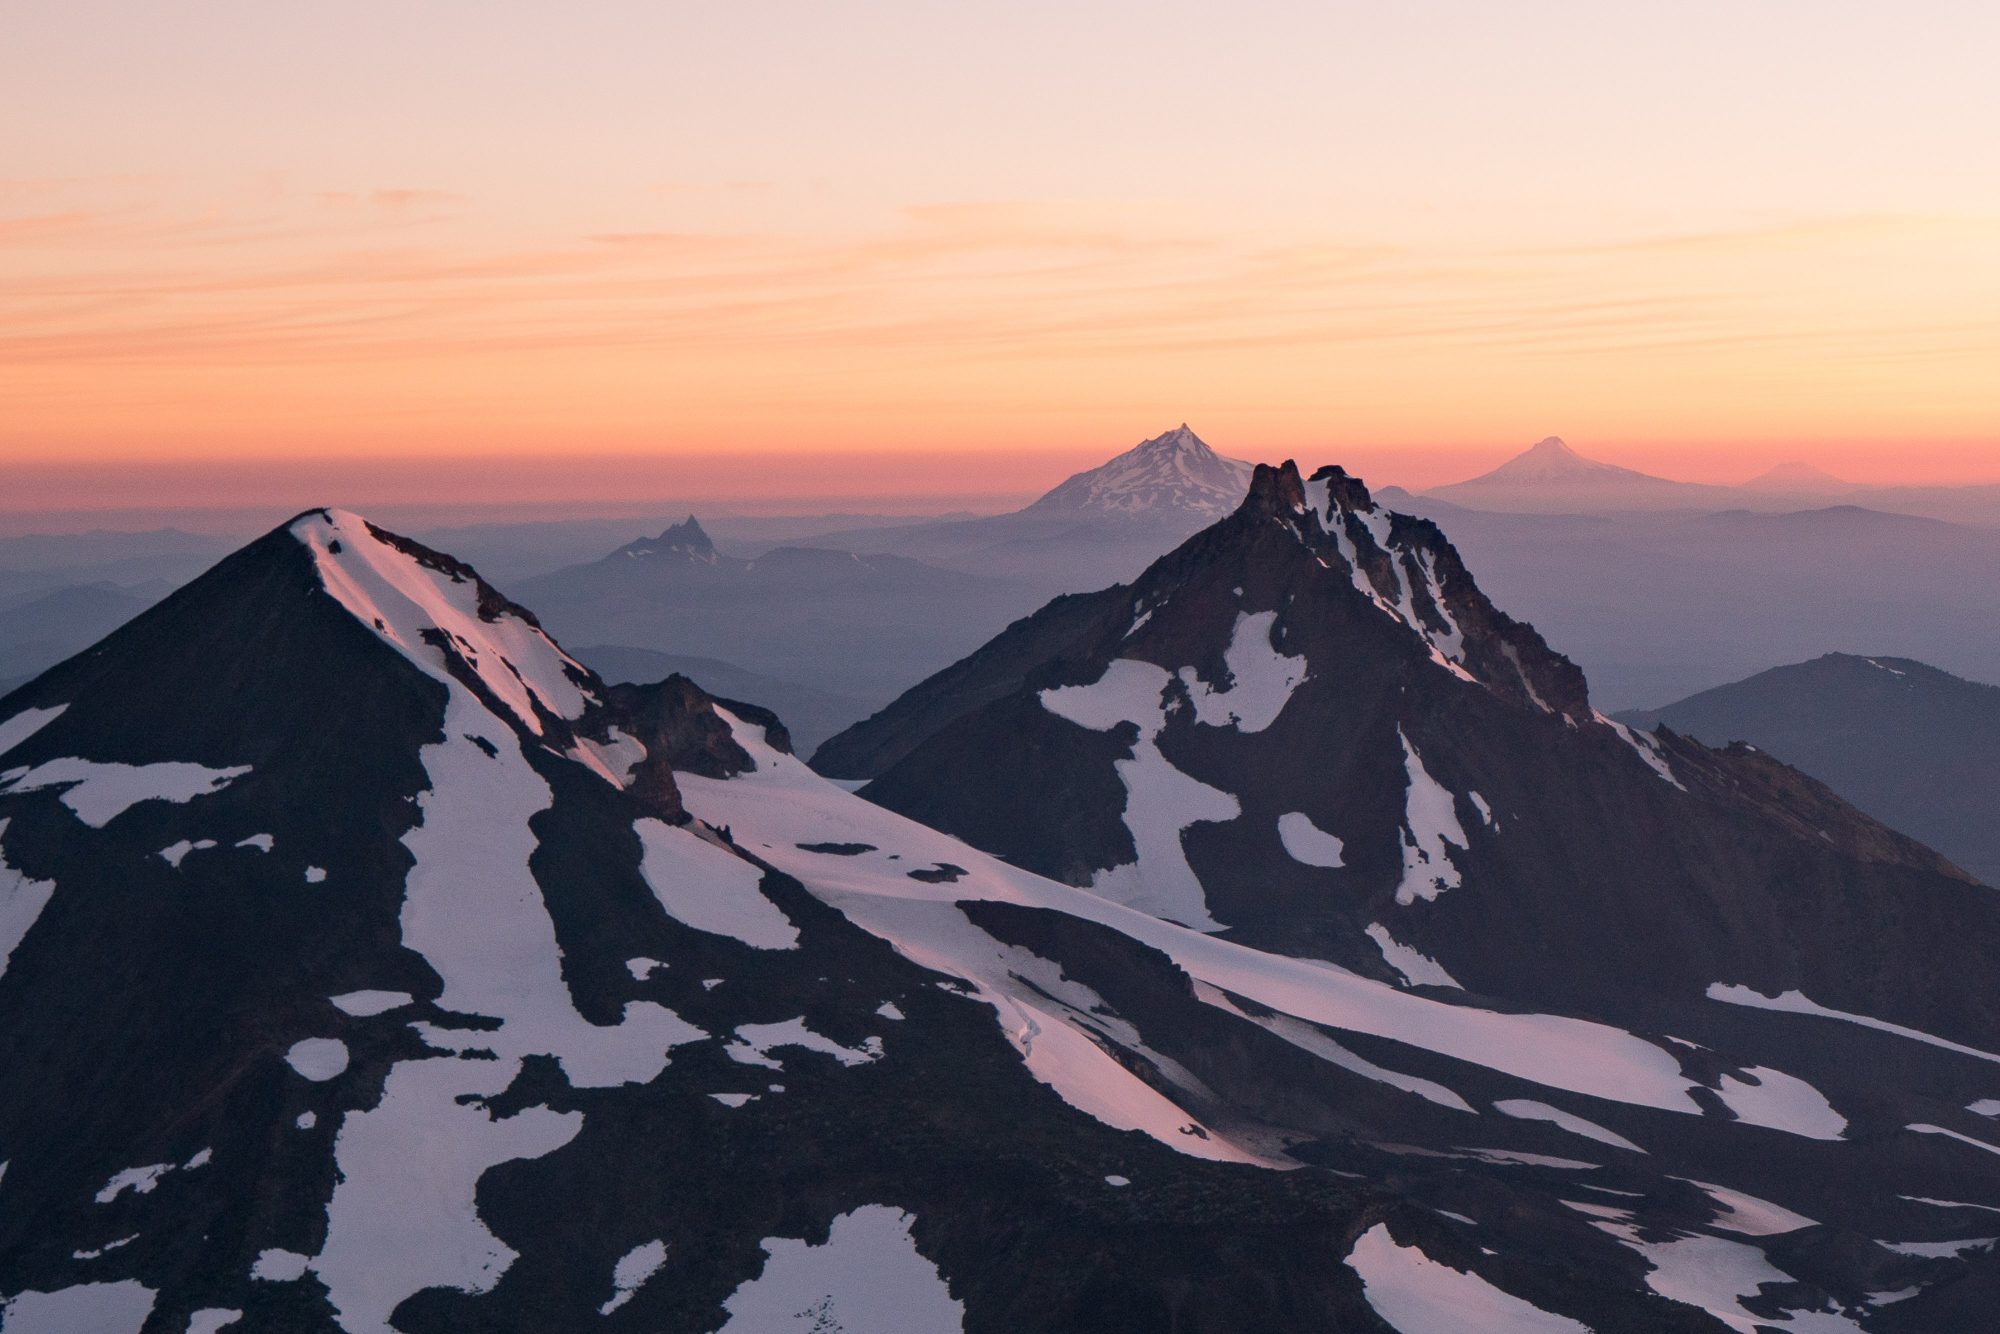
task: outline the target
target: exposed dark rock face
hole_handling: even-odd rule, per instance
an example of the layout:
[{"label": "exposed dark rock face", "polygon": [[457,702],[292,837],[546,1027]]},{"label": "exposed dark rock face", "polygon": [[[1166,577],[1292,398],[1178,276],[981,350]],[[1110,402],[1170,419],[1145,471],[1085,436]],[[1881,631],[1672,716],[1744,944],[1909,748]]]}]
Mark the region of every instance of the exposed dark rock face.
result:
[{"label": "exposed dark rock face", "polygon": [[1874,1331],[1979,1329],[2000,1276],[1973,1218],[2000,1205],[2000,1161],[1984,1111],[2000,1046],[1979,961],[2000,945],[1991,894],[1770,758],[1664,735],[1649,748],[1595,719],[1564,661],[1488,607],[1434,534],[1381,516],[1357,482],[1266,469],[1246,506],[1125,587],[1046,616],[907,711],[877,792],[930,790],[940,824],[997,801],[985,831],[1077,878],[1138,858],[1137,886],[1199,930],[1034,875],[820,781],[793,757],[779,719],[673,676],[657,685],[606,686],[462,565],[340,513],[313,513],[255,543],[94,647],[0,701],[0,1302],[7,1328],[174,1334],[193,1328],[376,1331],[793,1328],[998,1332],[1413,1330],[1399,1294],[1574,1334],[1800,1326]]}]

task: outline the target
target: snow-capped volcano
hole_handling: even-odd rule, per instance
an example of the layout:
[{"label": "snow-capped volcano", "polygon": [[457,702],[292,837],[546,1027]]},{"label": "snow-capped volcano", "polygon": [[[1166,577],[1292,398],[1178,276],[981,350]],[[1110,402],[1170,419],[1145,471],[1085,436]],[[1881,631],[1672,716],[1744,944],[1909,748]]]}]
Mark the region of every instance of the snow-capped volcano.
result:
[{"label": "snow-capped volcano", "polygon": [[1472,480],[1478,482],[1565,482],[1606,479],[1631,479],[1660,480],[1634,470],[1586,458],[1578,453],[1559,437],[1550,435],[1488,473]]},{"label": "snow-capped volcano", "polygon": [[1488,472],[1464,481],[1430,488],[1426,493],[1468,507],[1510,511],[1555,512],[1574,510],[1659,509],[1718,507],[1729,502],[1729,489],[1676,481],[1588,458],[1551,435]]},{"label": "snow-capped volcano", "polygon": [[1102,465],[1073,476],[1036,501],[1025,513],[1092,511],[1129,515],[1162,512],[1187,512],[1218,518],[1234,509],[1250,477],[1251,465],[1216,453],[1184,423],[1173,430],[1136,445]]},{"label": "snow-capped volcano", "polygon": [[[103,641],[0,701],[0,1319],[8,1333],[286,1330],[1087,1331],[1439,1330],[1602,1331],[1977,1329],[2000,1273],[1975,1224],[2000,1198],[1989,1124],[1995,1041],[1982,967],[2000,945],[2000,908],[1931,859],[1769,766],[1665,739],[1655,749],[1593,718],[1572,670],[1484,603],[1433,530],[1379,512],[1353,479],[1265,469],[1244,509],[1176,554],[1141,606],[1122,588],[1110,655],[1042,665],[1029,707],[1069,728],[1037,777],[1098,833],[1097,789],[1130,784],[1126,822],[1154,900],[1057,882],[859,798],[801,765],[776,717],[678,678],[607,686],[464,564],[342,512],[311,512],[257,541]],[[1236,916],[1270,864],[1270,841],[1323,880],[1313,892],[1383,913],[1357,967],[1310,932],[1283,947],[1158,910],[1175,893]],[[1701,869],[1718,829],[1662,810],[1747,802],[1731,900],[1645,878],[1614,885],[1549,829],[1557,811],[1656,857],[1662,820]],[[1541,967],[1573,995],[1573,952],[1635,927],[1664,966],[1625,969],[1617,1004],[1538,1006],[1520,977]],[[1237,838],[1238,891],[1153,874],[1180,848],[1211,883],[1217,863],[1174,823],[1189,810]],[[1389,822],[1343,777],[1388,735],[1395,753]],[[1423,919],[1458,902],[1478,908],[1462,949]],[[1730,969],[1690,991],[1681,966],[1705,952]],[[1550,904],[1565,906],[1609,919],[1551,931]],[[1897,958],[1924,954],[1921,995]],[[1587,762],[1595,804],[1564,773]]]}]

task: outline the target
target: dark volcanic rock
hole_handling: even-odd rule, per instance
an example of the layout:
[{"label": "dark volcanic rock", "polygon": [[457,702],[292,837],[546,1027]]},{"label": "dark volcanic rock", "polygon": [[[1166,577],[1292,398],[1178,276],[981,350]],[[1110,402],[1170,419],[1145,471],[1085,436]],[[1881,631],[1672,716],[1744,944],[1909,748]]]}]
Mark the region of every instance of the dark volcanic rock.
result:
[{"label": "dark volcanic rock", "polygon": [[871,790],[907,794],[1076,880],[1097,877],[1103,896],[1038,877],[819,780],[794,757],[778,719],[689,682],[606,686],[459,563],[337,512],[302,515],[0,705],[0,1320],[7,1329],[163,1334],[199,1329],[503,1331],[813,1327],[905,1332],[1411,1330],[1410,1300],[1598,1334],[1800,1325],[1880,1331],[1979,1329],[2000,1275],[1975,1230],[2000,1196],[1989,1118],[1996,1038],[1981,961],[2000,943],[1991,895],[1778,762],[1665,734],[1648,746],[1595,719],[1565,662],[1488,607],[1434,535],[1380,514],[1356,481],[1265,469],[1249,504],[1126,587],[1047,616],[894,720],[905,754]]}]

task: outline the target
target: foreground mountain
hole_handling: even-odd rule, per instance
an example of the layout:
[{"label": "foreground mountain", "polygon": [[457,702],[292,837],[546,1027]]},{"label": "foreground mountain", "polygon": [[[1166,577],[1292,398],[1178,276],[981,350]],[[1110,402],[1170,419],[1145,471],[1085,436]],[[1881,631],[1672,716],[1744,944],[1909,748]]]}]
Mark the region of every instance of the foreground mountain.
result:
[{"label": "foreground mountain", "polygon": [[748,559],[721,553],[694,515],[656,535],[630,541],[599,559],[519,581],[510,590],[531,603],[553,632],[573,643],[609,644],[724,660],[752,673],[783,680],[805,679],[821,693],[860,701],[854,711],[832,723],[841,726],[973,647],[1042,600],[1037,589],[1017,581],[943,568],[901,556],[784,545]]},{"label": "foreground mountain", "polygon": [[[1360,483],[1333,468],[1302,484],[1294,470],[1264,469],[1240,511],[1162,559],[1133,585],[1058,602],[822,748],[815,763],[832,777],[873,779],[864,795],[1039,872],[1232,938],[1392,976],[1390,937],[1477,991],[1643,1019],[1660,992],[1701,991],[1711,982],[1838,988],[1857,1001],[1902,1000],[1900,993],[1854,994],[1856,959],[1878,960],[1863,972],[1911,988],[1938,960],[1922,935],[1942,922],[1910,915],[1850,947],[1844,935],[1913,878],[1946,896],[1983,901],[1955,867],[1758,752],[1717,752],[1671,734],[1639,735],[1593,710],[1582,674],[1534,631],[1494,608],[1436,525],[1380,510]],[[2000,1023],[2000,1007],[1971,995],[1957,1023]]]},{"label": "foreground mountain", "polygon": [[[1145,791],[1147,876],[1191,804],[1187,748],[1285,740],[1299,780],[1278,832],[1327,899],[1362,899],[1421,940],[1427,911],[1492,899],[1508,856],[1602,911],[1658,885],[1600,886],[1547,827],[1566,811],[1597,819],[1603,844],[1679,827],[1687,857],[1731,856],[1742,894],[1717,906],[1699,880],[1655,906],[1666,968],[1628,970],[1619,1006],[1544,1011],[1479,987],[1541,969],[1575,992],[1575,949],[1604,931],[1553,932],[1515,966],[1479,965],[1479,939],[1449,952],[1463,989],[1406,946],[1354,968],[1192,927],[1010,865],[824,782],[792,757],[779,720],[679,679],[607,686],[464,565],[342,513],[314,512],[267,536],[84,653],[0,701],[0,1163],[0,1320],[16,1331],[410,1330],[1383,1331],[1945,1330],[1978,1328],[2000,1281],[1977,1220],[2000,1202],[1988,1110],[1996,1036],[1980,966],[2000,941],[1990,894],[1767,759],[1634,739],[1591,715],[1576,673],[1484,602],[1432,532],[1374,513],[1349,479],[1264,472],[1246,508],[1173,556],[1108,686],[1078,657],[1049,701]],[[1836,974],[1772,917],[1771,859],[1816,878],[1810,926],[1880,940]],[[1401,759],[1379,795],[1343,781],[1386,723]],[[1166,739],[1128,721],[1148,691],[1207,730]],[[1182,674],[1142,669],[1213,624],[1226,645]],[[1719,807],[1748,842],[1733,855],[1700,846]],[[1711,948],[1718,968],[1707,991],[1672,984]],[[1374,887],[1391,864],[1411,903],[1390,907]],[[1928,948],[1921,990],[1893,953]],[[1238,915],[1243,896],[1199,889],[1217,911]],[[1088,789],[1088,763],[1041,776]],[[1531,918],[1560,892],[1523,892]]]},{"label": "foreground mountain", "polygon": [[[1025,866],[1222,940],[1444,995],[1581,1015],[1685,1042],[1698,1057],[1755,1052],[1756,1074],[1720,1074],[1697,1098],[1785,1133],[1760,1140],[1754,1176],[1729,1183],[1805,1216],[1890,1240],[1886,1199],[1984,1200],[2000,1146],[1983,1114],[1999,1110],[2000,1011],[1985,980],[2000,904],[1953,865],[1755,749],[1713,750],[1668,731],[1640,736],[1593,710],[1580,672],[1488,601],[1435,524],[1381,511],[1358,482],[1331,468],[1304,482],[1289,466],[1260,470],[1244,508],[1157,563],[1132,585],[1057,602],[819,751],[815,766],[840,778],[873,778],[861,794]],[[1822,1169],[1858,1183],[1943,1133],[1954,1135],[1961,1180],[1952,1191],[1893,1190],[1869,1203],[1822,1194]],[[1585,1119],[1660,1156],[1663,1148],[1596,1103]],[[1794,1155],[1800,1140],[1823,1134],[1842,1147]],[[1894,1319],[1927,1329],[1913,1299]],[[1674,1169],[1702,1181],[1714,1165]]]},{"label": "foreground mountain", "polygon": [[1620,714],[1620,720],[1639,728],[1667,727],[1713,744],[1745,740],[1822,781],[1862,810],[1938,849],[1989,884],[2000,885],[2000,687],[1971,682],[1910,659],[1830,654],[1699,693],[1663,708]]}]

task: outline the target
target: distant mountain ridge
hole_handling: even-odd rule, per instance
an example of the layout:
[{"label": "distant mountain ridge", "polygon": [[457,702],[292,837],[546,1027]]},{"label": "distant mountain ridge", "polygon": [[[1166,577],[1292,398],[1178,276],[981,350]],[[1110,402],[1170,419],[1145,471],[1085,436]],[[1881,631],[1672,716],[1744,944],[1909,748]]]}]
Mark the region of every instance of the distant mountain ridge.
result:
[{"label": "distant mountain ridge", "polygon": [[1019,581],[941,567],[902,555],[781,545],[747,557],[721,553],[693,515],[658,534],[627,543],[596,559],[518,581],[509,591],[534,604],[553,632],[574,643],[619,645],[667,654],[721,660],[758,676],[811,687],[787,698],[810,700],[816,737],[837,722],[822,711],[843,698],[860,710],[874,707],[1037,604],[1039,593]]},{"label": "distant mountain ridge", "polygon": [[1663,725],[1712,745],[1747,741],[1821,780],[1866,812],[1921,839],[1991,885],[2000,886],[2000,687],[1972,682],[1908,658],[1831,653],[1711,689],[1658,709],[1628,711],[1617,716],[1629,725],[1651,729]]}]

